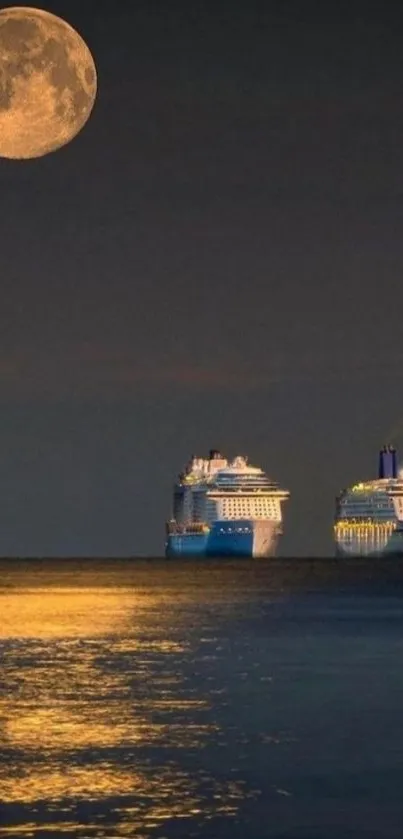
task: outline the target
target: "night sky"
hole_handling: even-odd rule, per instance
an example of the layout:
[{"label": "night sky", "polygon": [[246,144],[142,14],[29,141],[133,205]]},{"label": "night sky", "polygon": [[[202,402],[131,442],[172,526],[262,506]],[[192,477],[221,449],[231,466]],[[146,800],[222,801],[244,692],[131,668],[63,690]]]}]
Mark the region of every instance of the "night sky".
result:
[{"label": "night sky", "polygon": [[1,262],[0,451],[0,555],[150,555],[163,553],[164,522],[171,512],[171,483],[189,456],[217,447],[230,456],[244,452],[291,492],[281,550],[282,555],[332,554],[333,499],[342,486],[376,473],[378,446],[390,441],[403,448],[403,28],[399,4],[269,2],[176,2],[144,0],[122,4],[69,0],[42,5],[77,28],[92,50],[98,71],[98,98],[90,121],[69,147],[32,161],[0,161]]}]

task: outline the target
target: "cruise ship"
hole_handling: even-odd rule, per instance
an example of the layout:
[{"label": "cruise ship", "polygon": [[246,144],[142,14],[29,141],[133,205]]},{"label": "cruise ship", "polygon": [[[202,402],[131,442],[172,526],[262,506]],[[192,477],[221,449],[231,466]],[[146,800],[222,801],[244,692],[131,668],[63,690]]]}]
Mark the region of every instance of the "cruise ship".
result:
[{"label": "cruise ship", "polygon": [[211,450],[208,458],[192,457],[174,487],[173,518],[166,523],[166,557],[185,556],[221,556],[265,557],[274,556],[279,538],[282,532],[282,503],[288,499],[289,492],[282,489],[259,468],[249,465],[245,457],[237,456],[230,462],[216,450]]},{"label": "cruise ship", "polygon": [[381,556],[396,552],[400,543],[398,536],[402,528],[403,512],[403,472],[398,470],[396,449],[389,445],[382,448],[379,454],[378,477],[372,480],[360,482],[349,488],[343,490],[336,499],[336,510],[334,526],[334,533],[337,556]]}]

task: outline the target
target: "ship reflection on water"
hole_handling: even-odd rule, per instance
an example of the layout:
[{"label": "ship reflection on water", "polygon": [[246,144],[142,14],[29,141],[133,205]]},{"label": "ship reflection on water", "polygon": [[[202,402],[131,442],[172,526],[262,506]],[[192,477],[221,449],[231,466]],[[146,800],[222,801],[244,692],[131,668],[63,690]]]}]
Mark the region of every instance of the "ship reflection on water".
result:
[{"label": "ship reflection on water", "polygon": [[169,594],[123,587],[44,586],[43,581],[31,588],[12,587],[1,589],[0,640],[3,688],[0,693],[0,796],[2,804],[0,835],[24,837],[51,836],[149,836],[166,823],[180,819],[207,820],[217,816],[234,817],[246,792],[242,781],[215,778],[204,765],[201,751],[220,732],[211,715],[211,694],[192,678],[192,642],[169,600]]}]

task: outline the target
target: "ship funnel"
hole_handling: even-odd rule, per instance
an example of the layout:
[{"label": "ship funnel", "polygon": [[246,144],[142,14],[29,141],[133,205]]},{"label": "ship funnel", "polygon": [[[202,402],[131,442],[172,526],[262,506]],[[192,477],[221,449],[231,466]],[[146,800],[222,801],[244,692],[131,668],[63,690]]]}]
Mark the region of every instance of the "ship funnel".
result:
[{"label": "ship funnel", "polygon": [[379,479],[397,478],[397,462],[396,451],[392,445],[385,446],[379,451],[379,466],[378,475]]}]

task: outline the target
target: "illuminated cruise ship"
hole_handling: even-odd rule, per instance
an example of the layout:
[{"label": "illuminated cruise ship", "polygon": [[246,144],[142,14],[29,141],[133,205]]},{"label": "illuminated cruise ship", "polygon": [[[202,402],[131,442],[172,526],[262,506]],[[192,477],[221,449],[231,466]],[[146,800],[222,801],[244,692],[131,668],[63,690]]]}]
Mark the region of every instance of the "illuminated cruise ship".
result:
[{"label": "illuminated cruise ship", "polygon": [[337,555],[366,556],[385,555],[395,551],[396,537],[396,528],[400,529],[403,518],[403,471],[398,472],[396,450],[391,446],[384,446],[379,455],[378,478],[358,483],[342,491],[336,499],[336,512],[334,526],[334,533]]},{"label": "illuminated cruise ship", "polygon": [[274,556],[279,537],[282,531],[282,504],[289,496],[288,491],[282,489],[259,468],[249,465],[244,457],[238,456],[230,462],[216,450],[211,450],[208,459],[193,456],[174,486],[173,518],[166,524],[166,556],[230,556],[259,557]]}]

